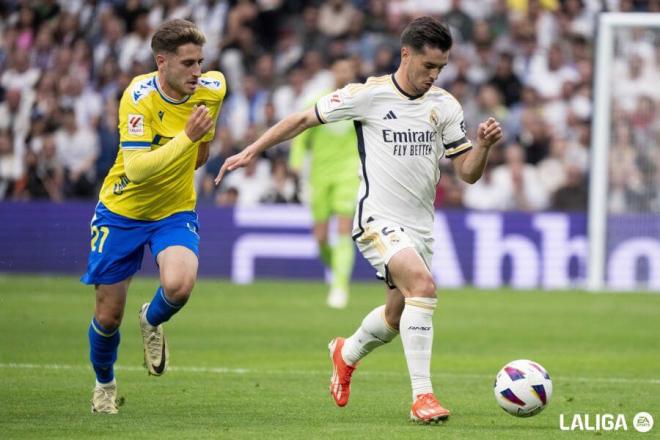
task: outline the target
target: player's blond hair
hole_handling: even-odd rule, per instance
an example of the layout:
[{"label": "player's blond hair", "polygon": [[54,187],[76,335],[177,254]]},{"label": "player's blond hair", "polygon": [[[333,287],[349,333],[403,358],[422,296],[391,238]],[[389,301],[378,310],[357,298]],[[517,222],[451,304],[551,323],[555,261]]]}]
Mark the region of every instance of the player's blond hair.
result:
[{"label": "player's blond hair", "polygon": [[161,52],[175,53],[180,46],[190,43],[201,46],[205,45],[206,39],[203,33],[199,30],[195,24],[189,21],[181,19],[175,19],[163,23],[156,31],[151,40],[151,47],[154,54],[163,53]]}]

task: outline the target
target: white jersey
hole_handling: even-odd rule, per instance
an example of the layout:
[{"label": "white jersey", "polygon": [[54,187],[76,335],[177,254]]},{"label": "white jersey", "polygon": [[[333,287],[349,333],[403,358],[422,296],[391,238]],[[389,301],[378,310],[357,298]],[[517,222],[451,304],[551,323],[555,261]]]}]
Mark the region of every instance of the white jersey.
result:
[{"label": "white jersey", "polygon": [[408,95],[399,87],[393,75],[369,78],[364,84],[351,84],[320,99],[316,105],[317,116],[322,123],[353,119],[357,134],[359,154],[361,159],[361,182],[354,224],[353,238],[357,239],[364,231],[364,225],[371,220],[390,220],[419,234],[431,237],[433,228],[436,186],[440,178],[439,161],[443,156],[453,158],[467,151],[473,146],[466,137],[462,108],[455,98],[443,89],[432,87],[426,94],[416,97]]}]

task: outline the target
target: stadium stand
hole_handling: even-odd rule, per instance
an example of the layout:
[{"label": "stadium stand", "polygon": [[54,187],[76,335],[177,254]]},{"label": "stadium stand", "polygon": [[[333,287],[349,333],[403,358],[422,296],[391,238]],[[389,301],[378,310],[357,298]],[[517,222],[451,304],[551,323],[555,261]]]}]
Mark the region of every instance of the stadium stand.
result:
[{"label": "stadium stand", "polygon": [[[327,67],[335,57],[349,55],[363,79],[393,71],[398,63],[398,35],[411,17],[432,13],[449,23],[457,41],[448,66],[436,83],[451,92],[463,104],[469,136],[473,138],[479,121],[494,115],[506,128],[506,142],[496,153],[486,177],[472,187],[458,182],[446,160],[436,200],[438,208],[585,211],[592,109],[593,46],[597,14],[603,10],[649,12],[660,11],[660,1],[606,0],[444,0],[429,2],[410,0],[251,1],[173,0],[160,1],[6,0],[0,7],[0,200],[96,198],[101,181],[112,164],[117,150],[117,104],[131,77],[154,69],[149,42],[152,31],[163,21],[177,17],[194,20],[207,35],[205,68],[224,71],[229,89],[208,164],[197,175],[199,202],[211,204],[297,203],[306,199],[303,189],[286,167],[287,144],[274,149],[242,174],[227,179],[219,190],[211,182],[224,159],[333,82]],[[660,155],[651,151],[660,134],[659,102],[660,48],[657,32],[634,31],[617,50],[625,55],[625,62],[613,66],[616,77],[632,80],[614,93],[616,166],[612,166],[611,212],[645,212],[660,209],[660,197],[639,197],[640,192],[660,186]]]}]

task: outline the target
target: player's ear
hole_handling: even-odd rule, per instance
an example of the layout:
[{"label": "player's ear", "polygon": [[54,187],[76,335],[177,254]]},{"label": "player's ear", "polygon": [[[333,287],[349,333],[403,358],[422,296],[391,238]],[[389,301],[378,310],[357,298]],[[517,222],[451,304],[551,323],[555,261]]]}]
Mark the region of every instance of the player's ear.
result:
[{"label": "player's ear", "polygon": [[406,46],[402,46],[401,49],[401,59],[402,63],[403,61],[408,59],[410,55],[410,48]]},{"label": "player's ear", "polygon": [[158,69],[165,66],[167,61],[167,57],[162,53],[156,53],[155,56],[156,66],[157,64]]}]

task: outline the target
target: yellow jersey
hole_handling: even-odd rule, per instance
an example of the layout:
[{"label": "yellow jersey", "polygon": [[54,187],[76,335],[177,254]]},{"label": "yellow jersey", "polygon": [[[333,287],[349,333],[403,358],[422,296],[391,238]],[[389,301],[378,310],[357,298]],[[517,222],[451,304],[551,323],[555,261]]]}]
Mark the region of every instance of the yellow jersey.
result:
[{"label": "yellow jersey", "polygon": [[194,210],[196,201],[193,177],[199,143],[211,141],[215,134],[215,124],[209,132],[166,167],[138,184],[129,180],[125,171],[123,150],[158,149],[183,131],[194,106],[204,104],[209,110],[209,116],[216,122],[221,105],[226,93],[226,83],[222,72],[210,71],[201,75],[195,92],[179,101],[175,101],[162,92],[155,72],[136,77],[123,93],[119,108],[119,126],[120,140],[119,151],[115,162],[104,181],[99,196],[100,201],[112,212],[136,220],[160,220],[178,212]]}]

